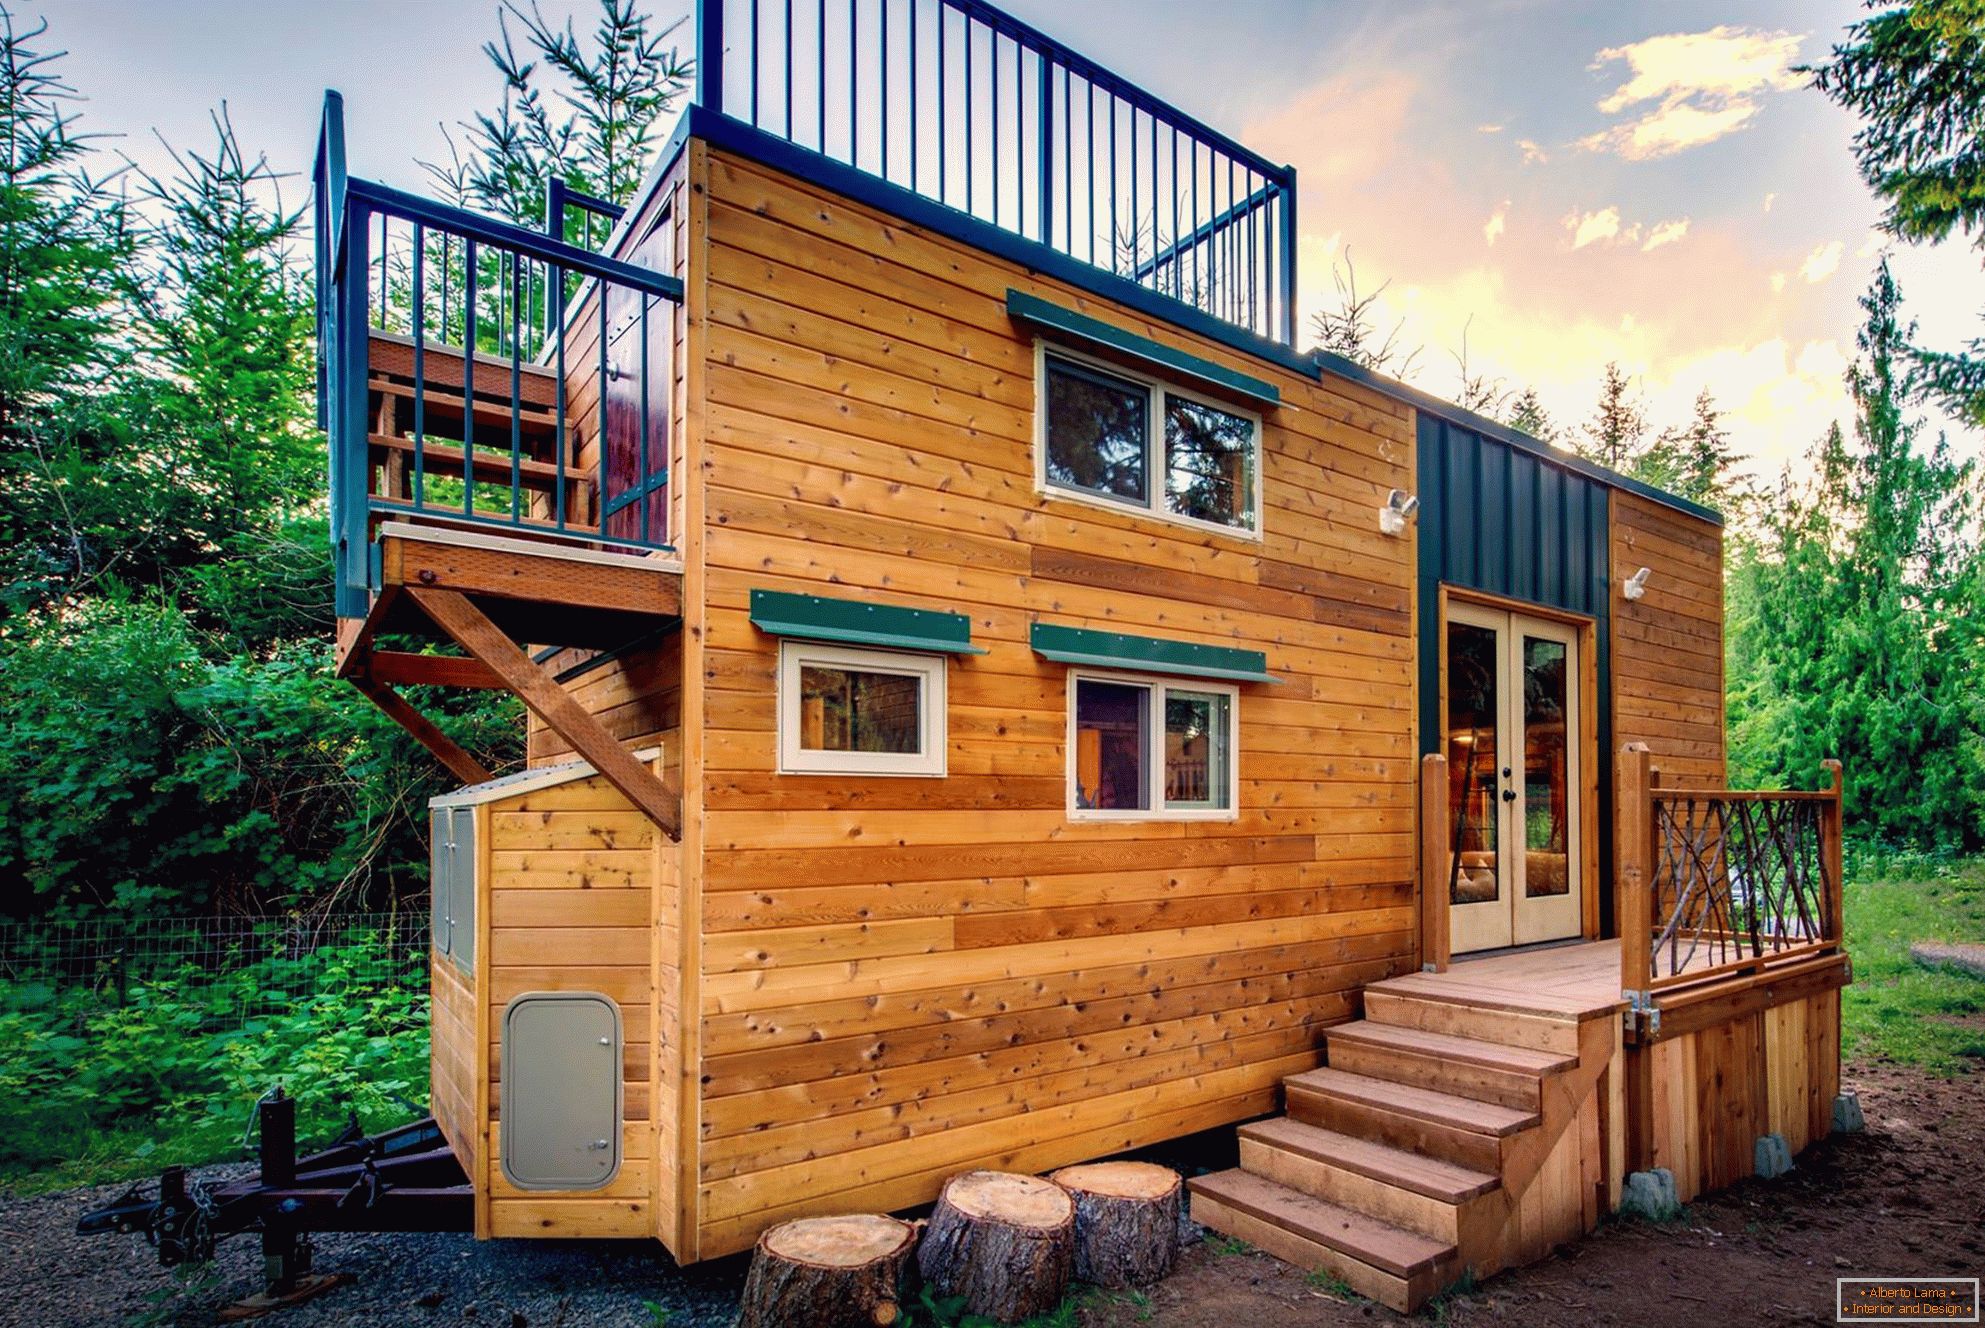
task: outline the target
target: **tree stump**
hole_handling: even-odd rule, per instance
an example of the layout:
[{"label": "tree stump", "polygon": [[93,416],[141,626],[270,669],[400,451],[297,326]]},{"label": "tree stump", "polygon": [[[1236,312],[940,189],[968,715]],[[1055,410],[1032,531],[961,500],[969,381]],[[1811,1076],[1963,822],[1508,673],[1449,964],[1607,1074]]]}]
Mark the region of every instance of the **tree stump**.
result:
[{"label": "tree stump", "polygon": [[1050,1179],[1070,1194],[1075,1207],[1075,1278],[1108,1289],[1123,1289],[1155,1283],[1169,1273],[1177,1256],[1183,1191],[1180,1174],[1167,1167],[1136,1162],[1110,1162],[1072,1166],[1053,1173]]},{"label": "tree stump", "polygon": [[964,1296],[966,1312],[1011,1324],[1054,1308],[1061,1300],[1073,1272],[1075,1209],[1068,1193],[1052,1183],[1036,1177],[988,1171],[973,1171],[954,1177],[943,1188],[919,1251],[918,1262],[924,1277],[940,1297]]},{"label": "tree stump", "polygon": [[758,1240],[743,1294],[737,1328],[885,1328],[899,1319],[902,1273],[917,1240],[914,1225],[885,1216],[850,1215],[793,1220],[768,1229]]}]

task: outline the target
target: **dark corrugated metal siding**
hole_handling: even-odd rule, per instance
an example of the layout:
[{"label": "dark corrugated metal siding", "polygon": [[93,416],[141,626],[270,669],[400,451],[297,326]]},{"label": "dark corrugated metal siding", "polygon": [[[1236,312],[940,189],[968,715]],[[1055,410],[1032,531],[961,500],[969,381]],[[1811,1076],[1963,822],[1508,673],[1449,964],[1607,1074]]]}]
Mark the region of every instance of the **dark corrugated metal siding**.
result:
[{"label": "dark corrugated metal siding", "polygon": [[[1422,409],[1418,418],[1418,605],[1420,629],[1420,751],[1427,754],[1441,749],[1439,589],[1443,583],[1590,616],[1596,620],[1600,862],[1611,863],[1612,724],[1610,663],[1609,490],[1606,484]],[[1600,893],[1602,925],[1610,932],[1611,890],[1602,879]]]}]

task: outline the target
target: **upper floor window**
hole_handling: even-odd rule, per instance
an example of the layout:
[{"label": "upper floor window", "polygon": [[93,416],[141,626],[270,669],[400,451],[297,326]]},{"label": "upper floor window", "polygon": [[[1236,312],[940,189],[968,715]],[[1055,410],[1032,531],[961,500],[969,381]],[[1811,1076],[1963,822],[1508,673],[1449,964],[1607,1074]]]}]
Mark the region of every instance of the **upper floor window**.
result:
[{"label": "upper floor window", "polygon": [[1258,531],[1260,418],[1174,387],[1042,349],[1037,410],[1041,478],[1045,486],[1077,496],[1148,511],[1164,517],[1249,533]]}]

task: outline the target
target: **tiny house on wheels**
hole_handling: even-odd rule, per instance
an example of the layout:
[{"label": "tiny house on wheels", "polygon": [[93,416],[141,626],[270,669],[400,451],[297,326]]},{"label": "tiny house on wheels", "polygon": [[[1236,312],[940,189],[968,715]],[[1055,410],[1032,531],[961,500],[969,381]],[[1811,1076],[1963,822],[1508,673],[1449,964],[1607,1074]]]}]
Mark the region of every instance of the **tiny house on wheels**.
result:
[{"label": "tiny house on wheels", "polygon": [[[1197,1219],[1402,1307],[1575,1238],[1618,1205],[1629,1173],[1666,1168],[1682,1198],[1749,1174],[1769,1135],[1795,1150],[1829,1130],[1837,1084],[1841,939],[1838,793],[1726,789],[1719,516],[1296,341],[1296,175],[980,0],[862,0],[848,9],[707,0],[699,13],[697,94],[639,196],[624,209],[553,186],[546,232],[504,224],[346,174],[339,98],[328,96],[316,181],[325,422],[330,440],[341,670],[455,771],[464,788],[434,803],[433,1115],[478,1237],[652,1237],[684,1263],[740,1251],[785,1218],[921,1206],[964,1169],[1038,1171],[1238,1125],[1241,1167],[1192,1180]],[[417,711],[406,686],[504,688],[529,708],[528,770],[496,780]]]}]

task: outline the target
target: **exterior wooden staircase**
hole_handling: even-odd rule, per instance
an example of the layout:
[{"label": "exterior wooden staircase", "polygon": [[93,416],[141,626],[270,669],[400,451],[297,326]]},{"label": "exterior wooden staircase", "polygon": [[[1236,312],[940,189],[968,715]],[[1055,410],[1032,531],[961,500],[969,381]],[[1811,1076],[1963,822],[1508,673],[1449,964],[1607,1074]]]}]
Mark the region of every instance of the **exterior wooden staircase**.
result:
[{"label": "exterior wooden staircase", "polygon": [[1412,974],[1367,988],[1364,1019],[1328,1031],[1326,1066],[1285,1079],[1286,1115],[1240,1127],[1240,1167],[1190,1181],[1195,1220],[1305,1268],[1327,1271],[1373,1300],[1409,1313],[1455,1282],[1534,1260],[1590,1229],[1613,1203],[1618,1167],[1620,1024],[1617,1001],[1590,1003],[1470,985],[1463,965],[1448,974]]}]

